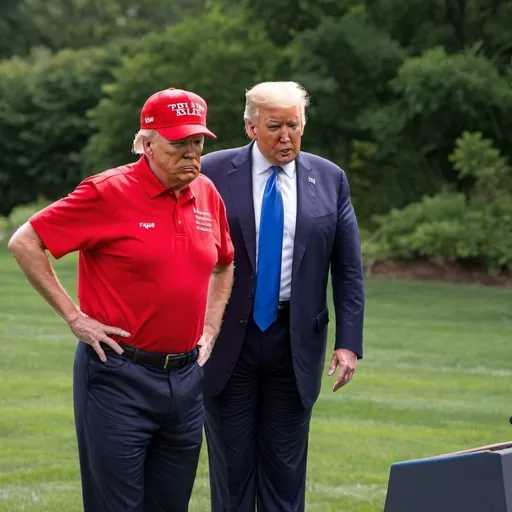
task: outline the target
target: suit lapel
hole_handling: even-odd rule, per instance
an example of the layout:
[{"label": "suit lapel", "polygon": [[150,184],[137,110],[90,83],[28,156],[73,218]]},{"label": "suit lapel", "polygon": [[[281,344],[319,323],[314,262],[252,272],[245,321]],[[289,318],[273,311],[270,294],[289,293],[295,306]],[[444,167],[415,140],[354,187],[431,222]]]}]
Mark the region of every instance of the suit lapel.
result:
[{"label": "suit lapel", "polygon": [[302,260],[309,238],[312,229],[316,208],[316,200],[317,196],[316,185],[317,176],[314,170],[312,170],[308,162],[299,155],[296,161],[297,183],[297,215],[293,257],[292,280],[298,269]]},{"label": "suit lapel", "polygon": [[252,177],[252,167],[251,156],[252,143],[244,148],[232,161],[233,169],[228,172],[230,187],[233,201],[250,261],[255,273],[256,271],[256,234],[254,212]]},{"label": "suit lapel", "polygon": [[[228,172],[230,186],[233,202],[248,254],[254,272],[256,272],[256,234],[253,197],[251,151],[253,142],[243,149],[232,161],[233,169]],[[294,244],[292,277],[297,271],[304,255],[312,228],[316,209],[316,181],[317,177],[316,172],[312,170],[307,160],[299,156],[296,161],[297,183],[297,214]]]}]

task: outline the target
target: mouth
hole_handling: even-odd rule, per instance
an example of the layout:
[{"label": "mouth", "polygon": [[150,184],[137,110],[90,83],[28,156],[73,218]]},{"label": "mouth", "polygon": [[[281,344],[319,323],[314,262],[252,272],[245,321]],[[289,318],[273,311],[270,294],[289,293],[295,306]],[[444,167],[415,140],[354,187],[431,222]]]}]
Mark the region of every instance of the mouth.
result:
[{"label": "mouth", "polygon": [[290,148],[286,148],[288,149],[283,149],[278,152],[283,156],[288,156],[292,153],[292,149]]},{"label": "mouth", "polygon": [[190,172],[196,172],[197,170],[197,168],[196,167],[192,165],[187,165],[189,166],[183,166],[182,169],[183,171]]}]

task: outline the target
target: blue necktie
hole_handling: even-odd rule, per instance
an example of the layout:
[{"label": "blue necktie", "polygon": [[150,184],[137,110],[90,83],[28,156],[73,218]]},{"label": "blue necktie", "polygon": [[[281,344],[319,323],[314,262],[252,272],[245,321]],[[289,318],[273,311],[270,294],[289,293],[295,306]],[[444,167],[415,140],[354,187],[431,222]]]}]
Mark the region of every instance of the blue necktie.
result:
[{"label": "blue necktie", "polygon": [[255,322],[263,332],[277,319],[279,299],[282,251],[284,219],[284,213],[282,195],[277,183],[277,177],[281,167],[271,166],[273,173],[268,179],[264,191],[261,211],[258,246],[257,277],[253,316]]}]

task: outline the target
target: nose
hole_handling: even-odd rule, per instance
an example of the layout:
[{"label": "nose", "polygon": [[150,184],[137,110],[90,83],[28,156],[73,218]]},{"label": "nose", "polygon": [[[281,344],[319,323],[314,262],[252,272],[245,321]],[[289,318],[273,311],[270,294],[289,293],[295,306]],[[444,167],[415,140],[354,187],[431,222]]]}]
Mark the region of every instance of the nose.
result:
[{"label": "nose", "polygon": [[197,154],[201,152],[201,148],[193,140],[187,141],[184,145],[184,157],[187,158],[194,158],[198,155]]},{"label": "nose", "polygon": [[280,137],[280,141],[284,143],[288,142],[290,139],[289,131],[287,126],[283,126],[281,130]]}]

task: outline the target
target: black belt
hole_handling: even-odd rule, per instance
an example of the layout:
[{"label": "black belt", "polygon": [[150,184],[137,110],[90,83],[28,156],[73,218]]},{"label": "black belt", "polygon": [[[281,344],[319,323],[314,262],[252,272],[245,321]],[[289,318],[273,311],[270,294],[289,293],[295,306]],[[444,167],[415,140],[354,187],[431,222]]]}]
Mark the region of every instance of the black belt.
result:
[{"label": "black belt", "polygon": [[[119,342],[119,344],[124,351],[122,355],[135,363],[146,364],[161,369],[165,369],[168,371],[181,368],[196,361],[198,357],[198,347],[189,352],[178,354],[172,354],[158,353],[146,351],[124,344],[126,343]],[[109,351],[113,350],[107,345],[102,344],[102,349]]]}]

